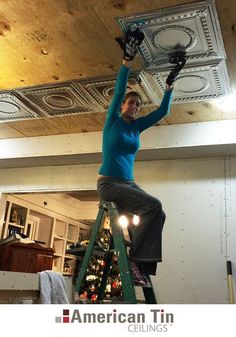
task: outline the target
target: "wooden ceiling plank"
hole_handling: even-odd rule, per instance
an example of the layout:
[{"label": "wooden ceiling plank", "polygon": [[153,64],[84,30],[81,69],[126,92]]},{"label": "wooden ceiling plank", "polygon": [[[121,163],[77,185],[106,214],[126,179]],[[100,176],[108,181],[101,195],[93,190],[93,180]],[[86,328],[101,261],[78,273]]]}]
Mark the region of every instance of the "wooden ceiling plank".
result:
[{"label": "wooden ceiling plank", "polygon": [[8,125],[7,123],[0,123],[0,139],[17,138],[21,138],[25,136],[24,134],[23,134],[19,131],[13,128],[12,125]]},{"label": "wooden ceiling plank", "polygon": [[34,120],[20,121],[10,123],[13,129],[14,129],[23,135],[22,137],[46,136],[47,135],[57,135],[75,133],[101,131],[103,127],[105,120],[105,114],[100,113],[89,114],[74,115],[63,117],[52,118],[44,119],[38,119]]}]

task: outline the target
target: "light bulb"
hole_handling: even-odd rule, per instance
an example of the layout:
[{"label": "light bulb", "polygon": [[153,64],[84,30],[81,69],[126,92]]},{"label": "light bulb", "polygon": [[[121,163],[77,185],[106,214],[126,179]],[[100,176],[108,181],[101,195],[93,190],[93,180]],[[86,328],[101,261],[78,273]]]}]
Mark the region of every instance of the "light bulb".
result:
[{"label": "light bulb", "polygon": [[137,226],[140,222],[140,217],[139,216],[134,214],[133,217],[132,221],[135,226]]},{"label": "light bulb", "polygon": [[123,228],[127,228],[128,224],[128,220],[126,216],[125,215],[121,215],[118,219],[118,224]]}]

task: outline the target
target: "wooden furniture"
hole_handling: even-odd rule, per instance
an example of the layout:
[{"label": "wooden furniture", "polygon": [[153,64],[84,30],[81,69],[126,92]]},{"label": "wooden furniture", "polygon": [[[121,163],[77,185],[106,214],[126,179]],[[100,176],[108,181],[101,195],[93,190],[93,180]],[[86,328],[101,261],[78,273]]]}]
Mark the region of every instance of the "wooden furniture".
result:
[{"label": "wooden furniture", "polygon": [[30,243],[26,244],[18,242],[14,243],[5,244],[0,246],[0,270],[17,272],[36,273],[45,270],[51,270],[53,263],[53,258],[54,250],[51,248],[45,248],[36,243]]}]

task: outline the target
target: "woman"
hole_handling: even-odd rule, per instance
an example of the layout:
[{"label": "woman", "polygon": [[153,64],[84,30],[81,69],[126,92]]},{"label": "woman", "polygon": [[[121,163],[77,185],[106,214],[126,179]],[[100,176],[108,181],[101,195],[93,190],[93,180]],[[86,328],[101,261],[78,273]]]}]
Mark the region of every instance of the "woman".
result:
[{"label": "woman", "polygon": [[[97,187],[100,200],[107,201],[114,201],[122,212],[132,213],[140,216],[140,222],[138,226],[129,228],[131,236],[131,244],[129,253],[130,265],[135,285],[143,286],[148,282],[144,274],[150,274],[155,275],[157,262],[162,262],[162,231],[165,220],[165,214],[162,208],[161,202],[156,198],[148,194],[144,191],[134,182],[133,171],[135,156],[140,145],[139,134],[156,123],[169,113],[172,96],[172,83],[167,83],[165,93],[160,107],[144,117],[137,118],[142,102],[141,96],[136,92],[129,92],[125,95],[130,67],[132,61],[143,38],[140,34],[140,30],[136,30],[132,32],[132,37],[126,35],[126,45],[122,43],[122,48],[124,52],[123,62],[119,72],[112,101],[109,107],[107,116],[103,132],[103,161],[99,171]],[[132,41],[132,47],[128,41]]]}]

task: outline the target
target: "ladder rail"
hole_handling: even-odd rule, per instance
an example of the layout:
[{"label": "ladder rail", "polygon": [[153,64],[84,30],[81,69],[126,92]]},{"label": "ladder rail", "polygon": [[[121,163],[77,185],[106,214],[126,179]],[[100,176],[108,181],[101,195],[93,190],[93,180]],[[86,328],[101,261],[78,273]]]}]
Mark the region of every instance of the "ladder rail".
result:
[{"label": "ladder rail", "polygon": [[108,210],[110,221],[114,243],[114,248],[117,256],[121,279],[124,296],[125,302],[132,304],[136,304],[137,302],[136,296],[134,288],[133,279],[130,268],[128,260],[127,252],[124,239],[123,231],[121,227],[118,223],[118,216],[119,218],[118,210],[116,206],[111,206]]}]

